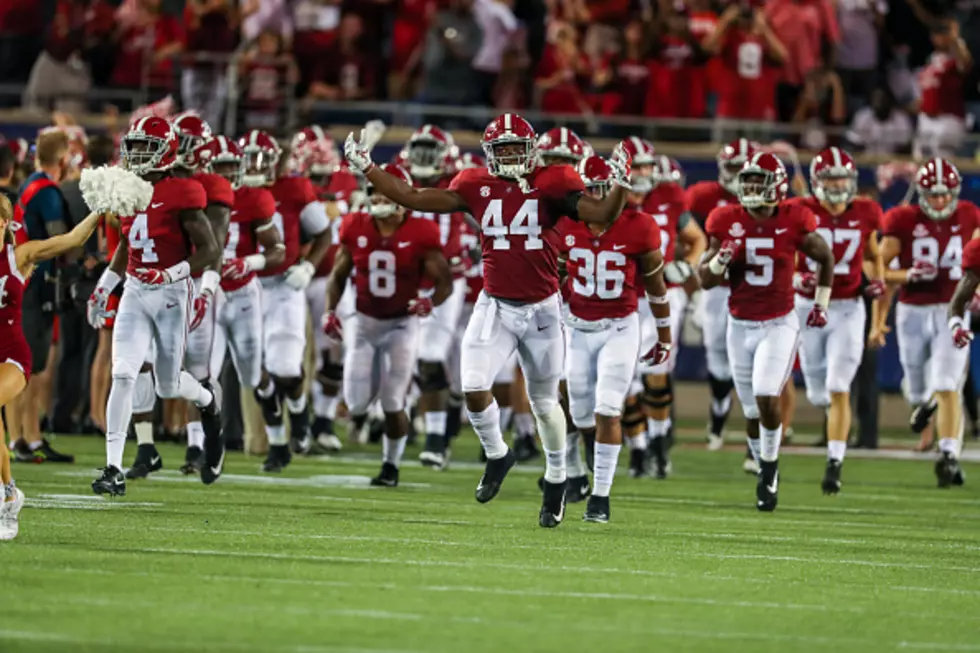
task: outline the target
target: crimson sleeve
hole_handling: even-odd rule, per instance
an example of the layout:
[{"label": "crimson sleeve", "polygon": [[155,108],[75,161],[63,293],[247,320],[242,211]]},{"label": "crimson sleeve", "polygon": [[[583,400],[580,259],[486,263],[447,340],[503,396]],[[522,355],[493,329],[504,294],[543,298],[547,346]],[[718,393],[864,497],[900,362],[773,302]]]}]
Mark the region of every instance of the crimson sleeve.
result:
[{"label": "crimson sleeve", "polygon": [[276,205],[272,193],[264,189],[260,189],[261,192],[257,193],[254,198],[254,219],[259,220],[272,218],[276,211]]},{"label": "crimson sleeve", "polygon": [[660,251],[662,244],[662,236],[660,227],[652,217],[645,213],[647,228],[645,242],[645,251]]},{"label": "crimson sleeve", "polygon": [[302,200],[301,205],[304,207],[318,200],[315,190],[311,182],[306,177],[301,177],[300,189],[299,189]]},{"label": "crimson sleeve", "polygon": [[724,223],[725,219],[725,212],[723,207],[717,207],[710,212],[705,223],[705,230],[708,236],[717,238],[720,241],[724,241],[726,236]]},{"label": "crimson sleeve", "polygon": [[234,206],[234,192],[230,182],[222,176],[213,174],[209,174],[201,178],[202,185],[204,185],[209,204],[220,204],[230,208]]},{"label": "crimson sleeve", "polygon": [[354,213],[351,213],[343,216],[338,233],[339,243],[351,249],[351,241],[353,238],[353,226],[358,214]]},{"label": "crimson sleeve", "polygon": [[874,231],[881,231],[883,227],[883,215],[881,207],[877,202],[869,201],[869,222],[870,228]]},{"label": "crimson sleeve", "polygon": [[449,186],[449,190],[459,193],[465,197],[465,188],[467,181],[471,178],[472,174],[471,170],[476,170],[474,169],[466,169],[461,171],[454,177]]},{"label": "crimson sleeve", "polygon": [[884,236],[890,236],[901,237],[903,232],[902,225],[902,218],[904,214],[903,207],[895,207],[883,215],[883,226],[882,231]]},{"label": "crimson sleeve", "polygon": [[177,204],[177,208],[182,210],[205,209],[207,205],[207,194],[202,184],[195,180],[189,179],[185,179],[183,184],[178,187],[175,199]]}]

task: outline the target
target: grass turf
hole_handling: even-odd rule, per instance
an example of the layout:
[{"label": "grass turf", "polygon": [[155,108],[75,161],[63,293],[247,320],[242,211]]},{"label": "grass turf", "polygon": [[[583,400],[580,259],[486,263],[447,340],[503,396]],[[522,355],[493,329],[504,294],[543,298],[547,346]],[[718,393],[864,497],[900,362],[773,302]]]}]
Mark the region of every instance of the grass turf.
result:
[{"label": "grass turf", "polygon": [[[612,495],[613,522],[604,525],[582,523],[583,502],[569,507],[564,525],[553,531],[538,528],[537,465],[514,470],[496,501],[483,507],[472,499],[480,467],[462,464],[442,474],[419,468],[409,448],[400,489],[368,489],[366,480],[378,470],[377,450],[347,453],[343,460],[296,460],[282,476],[260,476],[257,458],[229,455],[225,476],[212,488],[176,474],[183,452],[175,446],[160,447],[167,468],[147,481],[129,483],[127,497],[108,501],[92,496],[89,486],[104,458],[101,439],[62,439],[57,445],[80,456],[76,466],[15,466],[16,479],[29,496],[18,540],[0,544],[4,606],[0,620],[1,652],[216,651],[363,653],[546,651],[824,651],[873,653],[898,650],[980,651],[980,615],[973,606],[980,596],[980,488],[975,484],[951,491],[938,491],[928,462],[852,459],[844,467],[844,492],[836,498],[820,495],[823,458],[792,455],[781,460],[780,506],[774,514],[758,514],[754,507],[754,482],[740,470],[742,454],[736,448],[715,454],[690,446],[675,449],[673,477],[663,482],[625,478],[625,453]],[[476,446],[471,435],[459,459],[476,460]],[[129,443],[127,462],[137,448]]]}]

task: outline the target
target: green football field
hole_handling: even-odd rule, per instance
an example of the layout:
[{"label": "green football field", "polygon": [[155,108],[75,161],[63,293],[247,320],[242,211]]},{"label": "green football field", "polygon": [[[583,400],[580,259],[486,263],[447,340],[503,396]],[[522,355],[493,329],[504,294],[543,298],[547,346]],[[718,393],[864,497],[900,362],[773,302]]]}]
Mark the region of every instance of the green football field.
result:
[{"label": "green football field", "polygon": [[[167,468],[148,481],[129,482],[127,497],[110,500],[92,496],[89,484],[104,460],[101,439],[60,439],[59,447],[81,455],[75,466],[14,466],[18,481],[29,497],[18,540],[0,544],[2,610],[0,618],[0,652],[151,651],[236,651],[314,653],[410,653],[774,651],[980,651],[980,486],[977,465],[966,465],[966,488],[937,490],[929,461],[849,459],[844,468],[844,493],[837,497],[821,496],[822,456],[786,455],[781,462],[780,506],[772,515],[754,509],[754,481],[741,471],[738,447],[714,454],[690,443],[675,450],[673,477],[666,481],[627,479],[624,456],[612,497],[613,521],[606,525],[582,523],[583,503],[569,506],[564,524],[554,531],[538,528],[537,465],[515,469],[495,502],[479,506],[472,497],[481,467],[461,462],[443,474],[420,468],[410,448],[398,489],[372,489],[366,483],[379,467],[374,450],[352,451],[340,459],[296,460],[283,476],[260,476],[259,459],[230,454],[225,476],[210,489],[175,472],[183,451],[172,445],[161,448]],[[475,460],[476,445],[472,435],[458,459]]]}]

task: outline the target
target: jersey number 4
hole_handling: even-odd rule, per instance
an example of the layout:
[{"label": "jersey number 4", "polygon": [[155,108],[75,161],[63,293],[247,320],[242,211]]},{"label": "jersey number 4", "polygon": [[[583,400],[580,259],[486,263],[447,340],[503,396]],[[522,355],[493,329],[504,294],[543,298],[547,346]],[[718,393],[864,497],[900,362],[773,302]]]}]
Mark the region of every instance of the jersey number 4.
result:
[{"label": "jersey number 4", "polygon": [[625,280],[625,274],[622,269],[613,269],[625,267],[628,259],[620,252],[602,251],[597,254],[587,249],[574,248],[569,251],[569,259],[578,263],[577,274],[573,281],[573,288],[576,294],[585,297],[597,297],[604,300],[615,299],[621,296]]},{"label": "jersey number 4", "polygon": [[154,240],[149,236],[148,217],[146,213],[139,213],[135,218],[129,233],[129,245],[131,249],[136,249],[141,251],[141,256],[140,258],[142,263],[155,263],[159,261],[158,257],[154,250],[155,244]]},{"label": "jersey number 4", "polygon": [[524,250],[539,250],[543,248],[543,241],[540,237],[542,230],[539,224],[538,213],[538,201],[534,199],[525,200],[515,215],[506,222],[503,213],[503,201],[499,199],[492,199],[488,204],[482,217],[481,224],[483,235],[489,238],[493,238],[493,250],[511,250],[511,237],[518,236],[524,236]]}]

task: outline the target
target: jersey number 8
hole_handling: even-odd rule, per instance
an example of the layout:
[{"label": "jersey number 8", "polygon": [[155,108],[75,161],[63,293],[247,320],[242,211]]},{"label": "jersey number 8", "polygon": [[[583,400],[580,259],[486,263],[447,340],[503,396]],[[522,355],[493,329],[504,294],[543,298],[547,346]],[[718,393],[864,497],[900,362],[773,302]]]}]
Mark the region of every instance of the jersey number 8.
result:
[{"label": "jersey number 8", "polygon": [[395,295],[396,289],[396,258],[393,252],[382,250],[375,250],[370,253],[368,260],[369,267],[368,284],[369,290],[372,295],[379,298],[389,298]]}]

